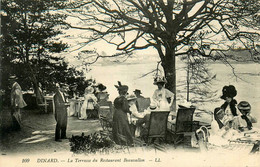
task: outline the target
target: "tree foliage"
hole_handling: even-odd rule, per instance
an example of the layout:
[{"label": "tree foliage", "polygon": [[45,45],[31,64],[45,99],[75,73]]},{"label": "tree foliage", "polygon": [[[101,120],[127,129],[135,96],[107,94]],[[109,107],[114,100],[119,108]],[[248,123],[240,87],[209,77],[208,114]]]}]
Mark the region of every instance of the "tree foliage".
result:
[{"label": "tree foliage", "polygon": [[[225,51],[230,49],[232,44],[241,45],[248,49],[254,49],[259,38],[259,21],[256,19],[259,11],[259,4],[257,0],[162,0],[115,0],[111,1],[107,0],[89,0],[84,1],[74,1],[66,13],[81,20],[82,26],[71,24],[71,28],[75,28],[92,32],[92,34],[85,43],[86,45],[93,41],[102,39],[111,44],[115,45],[119,51],[123,51],[126,53],[151,47],[156,49],[161,60],[165,75],[168,82],[167,87],[175,93],[176,89],[175,58],[177,56],[185,55],[192,52],[199,56],[208,57],[226,57]],[[244,25],[256,30],[245,30]],[[258,26],[248,26],[253,24]],[[226,41],[233,41],[229,43]]]},{"label": "tree foliage", "polygon": [[7,81],[8,76],[15,74],[19,77],[19,82],[24,90],[26,90],[33,86],[37,96],[38,90],[38,82],[42,83],[43,88],[53,88],[56,82],[66,82],[72,80],[71,78],[83,75],[80,72],[68,66],[63,57],[58,54],[65,50],[67,48],[67,44],[61,42],[61,41],[57,36],[62,33],[62,29],[67,27],[64,24],[65,14],[60,14],[56,11],[64,8],[66,0],[2,0],[1,3],[2,12],[1,17],[2,32],[1,45],[1,53],[2,57],[1,62],[2,69],[1,70],[3,87],[6,88],[8,84]]}]

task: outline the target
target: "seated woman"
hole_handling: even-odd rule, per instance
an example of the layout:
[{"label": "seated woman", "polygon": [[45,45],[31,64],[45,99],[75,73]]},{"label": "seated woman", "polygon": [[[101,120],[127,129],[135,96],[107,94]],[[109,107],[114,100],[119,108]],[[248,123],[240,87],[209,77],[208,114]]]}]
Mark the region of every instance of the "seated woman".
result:
[{"label": "seated woman", "polygon": [[236,106],[237,102],[234,98],[237,94],[236,88],[232,85],[228,85],[230,86],[224,86],[222,90],[223,95],[220,98],[226,101],[224,103],[221,107],[224,111],[226,116],[227,115],[230,119],[232,119],[239,114],[237,114]]},{"label": "seated woman", "polygon": [[213,120],[212,120],[210,133],[209,140],[210,143],[216,145],[224,145],[228,144],[228,140],[231,139],[233,139],[231,138],[239,133],[237,131],[233,129],[233,120],[229,119],[230,118],[226,115],[225,114],[223,109],[221,108],[216,108],[214,111]]},{"label": "seated woman", "polygon": [[251,114],[251,105],[246,101],[242,101],[238,104],[238,108],[241,114],[241,115],[238,116],[234,118],[235,126],[235,128],[241,130],[239,131],[251,130],[253,126],[252,123],[256,123],[257,121],[257,119],[253,116]]}]

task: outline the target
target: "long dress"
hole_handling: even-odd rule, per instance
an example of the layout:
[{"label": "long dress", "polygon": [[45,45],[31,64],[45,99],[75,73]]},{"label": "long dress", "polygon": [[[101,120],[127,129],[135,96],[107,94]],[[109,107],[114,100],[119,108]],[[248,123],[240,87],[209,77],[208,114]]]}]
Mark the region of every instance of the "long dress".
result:
[{"label": "long dress", "polygon": [[94,110],[94,107],[97,103],[97,99],[94,94],[85,94],[84,97],[84,101],[81,108],[81,117],[78,119],[87,119],[88,115],[87,114],[87,109],[88,111],[90,110]]},{"label": "long dress", "polygon": [[[127,100],[124,96],[118,96],[114,101],[115,111],[113,117],[113,124],[112,128],[113,138],[116,144],[123,145],[131,145],[133,144],[133,140],[130,129],[128,120],[127,113],[129,113],[129,108]],[[124,139],[121,138],[121,136],[124,136]]]}]

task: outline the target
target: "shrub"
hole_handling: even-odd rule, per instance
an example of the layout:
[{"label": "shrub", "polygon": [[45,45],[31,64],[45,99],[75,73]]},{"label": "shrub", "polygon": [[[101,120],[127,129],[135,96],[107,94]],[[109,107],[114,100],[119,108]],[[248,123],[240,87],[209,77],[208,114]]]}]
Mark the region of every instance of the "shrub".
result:
[{"label": "shrub", "polygon": [[114,144],[114,142],[107,136],[99,132],[97,134],[96,132],[94,133],[86,136],[85,137],[83,132],[81,136],[72,136],[72,138],[70,140],[70,147],[71,147],[70,151],[77,154],[83,153],[88,154],[105,153],[109,152],[109,150],[113,148]]}]

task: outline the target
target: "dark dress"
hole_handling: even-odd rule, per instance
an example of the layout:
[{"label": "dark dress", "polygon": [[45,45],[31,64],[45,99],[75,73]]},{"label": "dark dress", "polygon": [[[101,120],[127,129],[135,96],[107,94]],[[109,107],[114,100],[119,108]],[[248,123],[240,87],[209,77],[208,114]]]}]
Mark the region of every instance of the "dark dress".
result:
[{"label": "dark dress", "polygon": [[233,116],[238,116],[236,108],[237,101],[234,99],[232,99],[230,103],[225,102],[222,106],[221,104],[221,108],[225,111],[229,104],[231,112]]},{"label": "dark dress", "polygon": [[[128,120],[127,113],[130,112],[127,100],[124,96],[118,96],[114,101],[115,111],[113,117],[113,126],[112,128],[113,138],[116,144],[123,145],[129,145],[129,146],[133,144],[133,140],[130,129]],[[121,139],[120,136],[117,135],[119,134],[125,137],[125,139]]]}]

